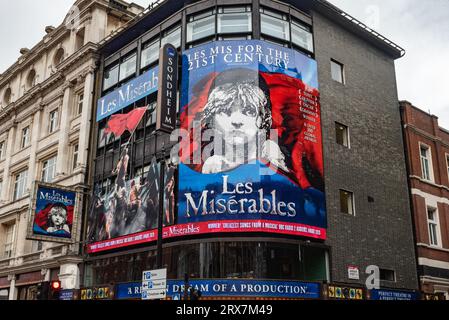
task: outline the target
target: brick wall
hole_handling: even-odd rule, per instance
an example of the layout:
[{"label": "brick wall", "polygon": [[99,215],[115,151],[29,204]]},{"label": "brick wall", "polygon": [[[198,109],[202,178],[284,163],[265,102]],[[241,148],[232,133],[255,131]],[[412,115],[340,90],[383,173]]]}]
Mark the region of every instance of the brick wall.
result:
[{"label": "brick wall", "polygon": [[[417,289],[416,263],[406,173],[400,117],[397,94],[394,63],[392,59],[366,42],[319,14],[313,13],[314,25],[316,57],[318,63],[322,110],[326,191],[329,230],[327,244],[331,245],[331,281],[348,282],[347,269],[349,265],[359,266],[361,273],[360,280],[355,282],[364,284],[366,279],[364,272],[368,265],[376,265],[382,268],[395,270],[397,281],[381,283],[389,287]],[[340,213],[339,189],[354,191],[356,217]],[[335,143],[335,121],[348,125],[350,132],[351,150]],[[330,62],[331,58],[344,64],[346,81],[345,86],[331,79]],[[374,202],[369,202],[368,197],[374,198]]]}]

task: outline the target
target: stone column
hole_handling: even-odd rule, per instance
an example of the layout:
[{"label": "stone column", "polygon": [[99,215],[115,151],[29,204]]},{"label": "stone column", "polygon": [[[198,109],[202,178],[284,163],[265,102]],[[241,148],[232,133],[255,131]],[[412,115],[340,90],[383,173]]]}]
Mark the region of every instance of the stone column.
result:
[{"label": "stone column", "polygon": [[34,115],[32,123],[32,133],[30,150],[30,154],[28,174],[27,188],[31,191],[29,192],[32,193],[33,184],[36,179],[40,181],[40,176],[36,172],[37,167],[36,160],[36,156],[38,143],[41,135],[41,116],[44,105],[39,103],[39,109]]},{"label": "stone column", "polygon": [[12,193],[14,189],[13,183],[10,176],[10,169],[11,157],[13,153],[16,139],[17,139],[16,134],[17,129],[16,125],[13,119],[13,124],[9,129],[7,142],[5,158],[5,163],[3,177],[3,182],[2,191],[0,197],[0,202],[5,203],[9,201],[12,197]]},{"label": "stone column", "polygon": [[91,117],[93,105],[94,74],[94,70],[92,69],[85,75],[84,86],[84,97],[82,109],[79,139],[79,153],[78,162],[81,166],[82,170],[86,168],[88,164],[88,153],[90,138],[91,121],[92,121]]},{"label": "stone column", "polygon": [[73,85],[69,81],[63,85],[63,101],[61,109],[60,124],[59,140],[57,160],[56,171],[57,178],[60,178],[68,173],[69,155],[69,141],[70,119],[70,105],[72,94]]},{"label": "stone column", "polygon": [[9,296],[8,299],[11,300],[17,300],[17,295],[15,283],[16,283],[16,279],[15,275],[10,275],[9,277],[8,275],[8,280],[10,280]]},{"label": "stone column", "polygon": [[60,270],[59,279],[61,282],[61,287],[66,290],[75,289],[79,289],[80,285],[80,272],[79,268],[78,263],[72,262],[67,262],[63,264],[61,264]]}]

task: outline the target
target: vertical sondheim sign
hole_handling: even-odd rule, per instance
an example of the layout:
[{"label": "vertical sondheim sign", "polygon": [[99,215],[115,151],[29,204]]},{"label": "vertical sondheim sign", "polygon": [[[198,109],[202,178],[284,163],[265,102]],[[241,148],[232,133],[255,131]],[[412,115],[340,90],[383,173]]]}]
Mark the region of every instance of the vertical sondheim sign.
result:
[{"label": "vertical sondheim sign", "polygon": [[156,131],[163,131],[169,133],[176,129],[177,90],[178,78],[178,53],[176,48],[170,44],[165,44],[160,51],[159,77],[157,120],[157,124]]}]

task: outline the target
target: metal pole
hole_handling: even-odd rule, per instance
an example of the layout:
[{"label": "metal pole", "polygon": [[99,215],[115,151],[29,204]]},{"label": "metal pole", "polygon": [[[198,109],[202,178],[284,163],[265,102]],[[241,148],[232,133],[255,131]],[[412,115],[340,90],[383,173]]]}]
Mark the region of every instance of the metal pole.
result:
[{"label": "metal pole", "polygon": [[165,179],[165,150],[163,150],[162,155],[160,162],[160,172],[159,195],[159,199],[158,230],[157,253],[157,267],[162,270],[162,265],[163,237],[163,225],[164,203]]}]

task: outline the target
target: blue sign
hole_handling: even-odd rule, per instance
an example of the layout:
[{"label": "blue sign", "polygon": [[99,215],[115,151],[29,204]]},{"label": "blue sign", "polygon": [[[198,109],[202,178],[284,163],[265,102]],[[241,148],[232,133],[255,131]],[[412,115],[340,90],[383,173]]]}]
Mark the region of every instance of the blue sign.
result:
[{"label": "blue sign", "polygon": [[150,95],[158,90],[158,73],[159,67],[155,67],[136,78],[125,84],[121,87],[98,100],[97,107],[97,122],[102,120],[128,106],[146,96]]},{"label": "blue sign", "polygon": [[59,299],[61,300],[64,300],[69,301],[74,300],[74,290],[62,290],[60,291],[60,295]]},{"label": "blue sign", "polygon": [[[316,299],[320,298],[320,283],[313,283],[293,281],[282,281],[260,280],[243,279],[239,280],[217,279],[213,280],[193,280],[189,281],[190,286],[201,291],[203,297],[253,297],[276,298]],[[142,297],[141,290],[141,282],[135,282],[131,283],[117,284],[115,297],[118,299],[139,299]],[[184,280],[167,280],[167,296],[173,299],[178,298],[183,296],[184,288]]]},{"label": "blue sign", "polygon": [[407,291],[385,290],[380,290],[374,289],[376,290],[371,290],[370,295],[371,293],[371,300],[390,300],[395,301],[404,300],[408,301],[415,300],[419,300],[419,292]]}]

